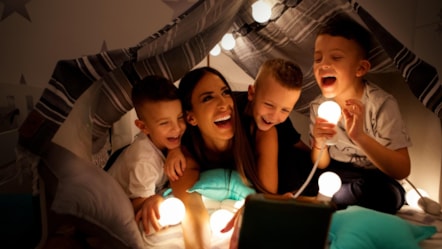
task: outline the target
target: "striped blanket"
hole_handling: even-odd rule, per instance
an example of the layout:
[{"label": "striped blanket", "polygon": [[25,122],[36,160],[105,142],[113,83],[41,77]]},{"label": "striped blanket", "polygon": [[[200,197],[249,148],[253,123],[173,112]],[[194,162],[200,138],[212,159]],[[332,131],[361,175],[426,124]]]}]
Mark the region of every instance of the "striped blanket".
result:
[{"label": "striped blanket", "polygon": [[56,65],[45,89],[34,109],[26,118],[19,130],[19,147],[37,156],[42,155],[56,132],[65,120],[81,95],[94,83],[100,84],[99,91],[96,96],[96,103],[89,114],[92,125],[92,155],[97,153],[102,149],[108,138],[109,130],[116,121],[132,108],[130,93],[134,80],[152,74],[162,75],[174,81],[178,80],[188,71],[204,59],[214,45],[218,43],[226,32],[235,32],[237,46],[226,54],[246,72],[254,78],[260,64],[270,57],[282,57],[291,60],[300,65],[305,73],[305,81],[301,98],[294,110],[307,115],[309,102],[320,93],[311,70],[311,55],[315,33],[318,27],[330,17],[344,11],[370,30],[376,38],[376,44],[370,53],[373,74],[389,72],[401,74],[413,94],[429,109],[442,119],[442,87],[435,68],[419,58],[394,37],[361,6],[356,1],[336,0],[301,0],[277,1],[273,9],[278,15],[266,25],[257,24],[252,18],[250,8],[254,0],[201,0],[162,29],[143,40],[134,46],[68,60],[60,60]]}]

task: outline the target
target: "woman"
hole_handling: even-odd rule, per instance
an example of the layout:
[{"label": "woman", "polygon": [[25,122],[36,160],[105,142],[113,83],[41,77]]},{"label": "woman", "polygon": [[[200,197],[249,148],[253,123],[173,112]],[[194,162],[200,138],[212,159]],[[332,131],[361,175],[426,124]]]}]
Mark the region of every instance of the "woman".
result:
[{"label": "woman", "polygon": [[182,150],[186,160],[186,169],[178,180],[170,182],[174,195],[182,200],[186,207],[186,216],[182,223],[184,239],[186,248],[210,248],[210,236],[209,215],[201,199],[201,195],[195,192],[189,194],[186,190],[192,187],[199,178],[199,173],[205,170],[217,168],[229,168],[237,170],[245,183],[252,182],[254,187],[259,191],[263,191],[256,172],[253,153],[239,119],[235,104],[231,94],[231,89],[223,75],[215,69],[208,67],[202,67],[188,73],[180,80],[179,91],[188,126],[187,130],[182,142]]}]

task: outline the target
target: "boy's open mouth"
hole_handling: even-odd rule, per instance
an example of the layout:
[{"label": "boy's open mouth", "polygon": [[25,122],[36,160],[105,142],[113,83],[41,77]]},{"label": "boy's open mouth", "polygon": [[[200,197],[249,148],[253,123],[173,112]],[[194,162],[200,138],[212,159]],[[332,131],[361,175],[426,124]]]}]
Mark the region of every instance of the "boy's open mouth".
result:
[{"label": "boy's open mouth", "polygon": [[263,123],[267,124],[268,125],[272,124],[272,122],[265,120],[267,119],[262,118]]},{"label": "boy's open mouth", "polygon": [[328,77],[323,77],[322,80],[322,85],[324,86],[328,86],[334,84],[336,80],[336,77],[330,76]]}]

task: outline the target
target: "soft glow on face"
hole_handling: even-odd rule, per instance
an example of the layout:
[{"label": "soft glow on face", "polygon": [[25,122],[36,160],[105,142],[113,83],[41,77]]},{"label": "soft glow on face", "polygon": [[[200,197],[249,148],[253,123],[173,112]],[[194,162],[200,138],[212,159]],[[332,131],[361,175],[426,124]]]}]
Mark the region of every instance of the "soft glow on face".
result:
[{"label": "soft glow on face", "polygon": [[223,49],[228,50],[230,50],[234,48],[236,43],[235,39],[234,39],[233,35],[234,34],[228,33],[224,35],[221,41],[221,45]]},{"label": "soft glow on face", "polygon": [[[213,235],[214,234],[218,236],[227,236],[230,234],[228,233],[221,233],[221,231],[233,217],[233,213],[225,209],[218,209],[211,214],[210,219],[210,224]],[[230,232],[233,230],[232,228]]]},{"label": "soft glow on face", "polygon": [[162,226],[175,225],[181,222],[184,217],[185,213],[185,209],[184,205],[180,199],[174,197],[170,197],[160,204],[159,210],[160,214],[159,224]]},{"label": "soft glow on face", "polygon": [[252,4],[252,15],[255,21],[260,23],[264,23],[268,21],[270,18],[272,13],[271,10],[271,6],[267,3],[261,0],[260,0]]},{"label": "soft glow on face", "polygon": [[[408,205],[412,207],[421,209],[419,205],[418,204],[419,199],[421,198],[415,189],[411,189],[406,193],[405,197],[408,204]],[[425,190],[418,188],[417,188],[420,194],[425,197],[429,197],[429,195]]]},{"label": "soft glow on face", "polygon": [[320,175],[319,179],[318,180],[319,189],[319,193],[326,197],[331,198],[341,187],[341,179],[336,173],[328,171]]},{"label": "soft glow on face", "polygon": [[336,125],[340,118],[341,112],[341,108],[336,102],[329,100],[320,104],[318,108],[318,116],[326,120],[331,123],[332,123]]},{"label": "soft glow on face", "polygon": [[212,49],[210,52],[210,55],[214,56],[218,56],[221,52],[221,49],[219,45],[217,43]]}]

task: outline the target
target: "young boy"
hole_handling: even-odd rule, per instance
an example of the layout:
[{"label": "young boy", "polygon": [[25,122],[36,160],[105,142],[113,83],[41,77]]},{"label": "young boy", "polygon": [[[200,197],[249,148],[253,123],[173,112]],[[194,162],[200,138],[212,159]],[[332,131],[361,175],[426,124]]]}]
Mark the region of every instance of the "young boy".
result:
[{"label": "young boy", "polygon": [[[243,112],[242,120],[251,135],[251,141],[255,141],[258,165],[261,177],[270,192],[281,194],[297,190],[307,178],[312,166],[310,155],[310,148],[301,141],[300,135],[293,126],[289,116],[300,96],[303,76],[301,69],[293,63],[282,59],[269,59],[262,64],[258,72],[254,85],[250,85],[247,92],[235,92],[239,110]],[[317,181],[313,181],[302,195],[317,195]],[[260,167],[260,165],[266,165],[266,167]],[[274,165],[273,167],[267,165]]]},{"label": "young boy", "polygon": [[154,231],[149,231],[149,221],[157,232],[161,227],[158,223],[159,215],[159,205],[163,200],[160,191],[166,187],[167,177],[164,173],[163,168],[166,156],[168,151],[179,147],[181,143],[181,138],[186,128],[185,122],[177,88],[171,81],[159,76],[148,76],[135,84],[132,90],[132,100],[138,119],[135,120],[135,124],[140,130],[135,139],[118,157],[108,172],[115,178],[125,191],[132,203],[135,214],[135,218],[138,223],[141,219],[146,234]]},{"label": "young boy", "polygon": [[[401,117],[397,102],[394,97],[384,91],[377,86],[362,78],[370,70],[370,63],[367,58],[370,47],[370,34],[360,25],[348,17],[337,17],[319,31],[315,43],[313,70],[322,95],[312,102],[310,108],[311,121],[310,128],[312,147],[312,160],[316,161],[321,150],[325,147],[317,168],[333,171],[340,176],[343,184],[340,190],[334,195],[332,200],[342,209],[350,205],[358,205],[388,213],[395,213],[404,204],[404,189],[396,180],[405,179],[410,174],[410,160],[407,147],[411,145],[410,140]],[[338,103],[342,110],[342,117],[336,126],[319,117],[317,113],[318,105],[327,99],[332,99]],[[337,143],[332,146],[325,145],[325,140],[337,135]]]}]

